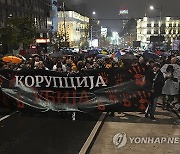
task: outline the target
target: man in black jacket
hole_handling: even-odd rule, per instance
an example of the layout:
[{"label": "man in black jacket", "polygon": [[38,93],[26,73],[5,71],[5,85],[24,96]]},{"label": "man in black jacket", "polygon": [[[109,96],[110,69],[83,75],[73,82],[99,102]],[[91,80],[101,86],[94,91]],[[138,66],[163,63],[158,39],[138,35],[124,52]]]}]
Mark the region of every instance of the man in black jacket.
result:
[{"label": "man in black jacket", "polygon": [[150,114],[150,118],[153,120],[155,120],[154,114],[155,114],[156,107],[159,96],[163,95],[162,94],[162,89],[164,85],[164,78],[163,74],[160,69],[161,67],[159,63],[155,63],[153,69],[153,70],[155,74],[153,81],[152,90],[152,99],[151,104],[149,104],[147,109],[146,110],[145,117],[147,118]]}]

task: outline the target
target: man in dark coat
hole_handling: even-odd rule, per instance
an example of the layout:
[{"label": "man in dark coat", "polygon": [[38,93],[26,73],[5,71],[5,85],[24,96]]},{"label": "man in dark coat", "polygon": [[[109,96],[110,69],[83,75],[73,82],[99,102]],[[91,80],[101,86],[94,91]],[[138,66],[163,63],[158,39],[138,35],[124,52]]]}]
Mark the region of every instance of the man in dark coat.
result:
[{"label": "man in dark coat", "polygon": [[152,90],[153,80],[155,75],[153,69],[155,62],[153,60],[149,60],[148,65],[147,63],[145,75],[147,83],[148,83],[150,89],[151,88]]},{"label": "man in dark coat", "polygon": [[152,99],[151,104],[149,104],[147,109],[146,110],[145,117],[147,118],[150,114],[150,118],[153,120],[155,120],[154,114],[155,114],[156,107],[159,96],[163,95],[162,94],[162,89],[164,85],[164,78],[163,74],[160,69],[161,67],[159,63],[155,63],[153,69],[153,70],[155,74],[153,81],[152,90]]}]

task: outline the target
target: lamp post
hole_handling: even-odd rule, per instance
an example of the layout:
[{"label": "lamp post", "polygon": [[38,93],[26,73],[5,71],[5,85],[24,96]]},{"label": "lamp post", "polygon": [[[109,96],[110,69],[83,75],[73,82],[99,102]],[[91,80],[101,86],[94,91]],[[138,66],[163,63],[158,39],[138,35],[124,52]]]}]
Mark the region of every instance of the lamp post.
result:
[{"label": "lamp post", "polygon": [[62,7],[63,11],[63,15],[64,25],[64,31],[65,43],[67,41],[66,34],[66,21],[65,17],[66,19],[65,14],[65,2],[63,1]]},{"label": "lamp post", "polygon": [[160,19],[159,24],[160,22],[159,27],[160,27],[159,30],[159,34],[158,32],[159,36],[159,45],[160,47],[161,34],[161,29],[162,23],[161,25],[162,21],[162,6],[159,8],[155,8],[155,7],[151,5],[150,8],[150,10],[155,10],[155,9],[160,11]]},{"label": "lamp post", "polygon": [[162,19],[162,6],[159,8],[153,8],[155,7],[151,5],[150,8],[150,10],[155,10],[155,9],[160,11],[160,23]]},{"label": "lamp post", "polygon": [[92,26],[91,24],[90,34],[91,46],[92,49],[92,37],[93,33],[92,35],[93,29],[92,31]]},{"label": "lamp post", "polygon": [[[90,34],[91,47],[92,48],[93,35],[93,28],[92,23],[91,21]],[[94,12],[93,10],[92,15],[95,16],[96,14],[95,10]],[[93,17],[93,19],[94,19],[94,18]]]}]

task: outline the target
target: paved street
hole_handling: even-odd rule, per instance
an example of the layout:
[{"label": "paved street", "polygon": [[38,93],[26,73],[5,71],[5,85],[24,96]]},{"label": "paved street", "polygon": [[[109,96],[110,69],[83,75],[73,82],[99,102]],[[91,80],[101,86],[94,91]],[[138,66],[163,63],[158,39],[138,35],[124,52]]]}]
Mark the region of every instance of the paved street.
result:
[{"label": "paved street", "polygon": [[118,133],[126,133],[127,137],[180,137],[180,126],[176,123],[178,119],[174,114],[168,111],[164,111],[159,108],[158,107],[156,115],[157,121],[152,121],[152,120],[148,118],[144,118],[144,114],[140,113],[119,113],[121,114],[116,113],[114,117],[107,117],[107,118],[90,152],[92,154],[110,154],[108,153],[116,154],[120,153],[127,154],[141,154],[139,153],[146,154],[158,154],[163,153],[174,154],[178,154],[180,153],[180,140],[178,140],[179,144],[170,144],[166,143],[160,144],[156,143],[152,144],[147,144],[143,143],[143,144],[130,143],[130,141],[128,138],[126,145],[122,147],[118,148],[113,144],[113,137]]},{"label": "paved street", "polygon": [[24,154],[22,153],[30,154],[34,153],[43,154],[61,154],[59,153],[68,154],[75,154],[79,152],[91,132],[99,117],[99,113],[89,119],[86,115],[78,115],[78,120],[74,121],[67,119],[53,115],[42,114],[41,116],[34,116],[22,115],[19,113],[15,113],[17,114],[11,116],[4,120],[0,122],[0,137],[1,135],[0,144],[0,153],[3,154]]},{"label": "paved street", "polygon": [[[135,112],[128,112],[118,113],[116,112],[114,117],[110,116],[107,116],[98,134],[93,130],[95,125],[99,118],[101,114],[96,113],[91,116],[84,114],[77,114],[75,121],[72,121],[70,115],[64,114],[58,115],[53,113],[33,114],[31,115],[19,112],[12,115],[3,120],[0,121],[0,134],[1,138],[0,143],[0,153],[11,153],[25,153],[29,154],[34,153],[60,154],[58,153],[68,154],[72,154],[79,153],[82,148],[85,144],[88,139],[90,134],[94,131],[97,136],[94,140],[90,141],[90,146],[89,153],[94,154],[100,154],[119,153],[121,152],[127,154],[134,153],[132,154],[147,153],[149,154],[154,153],[169,153],[176,154],[180,153],[179,144],[167,144],[169,143],[160,144],[156,143],[152,144],[142,144],[130,143],[130,140],[128,138],[126,145],[120,148],[116,147],[113,142],[113,137],[118,133],[126,133],[127,137],[180,137],[180,125],[176,122],[179,120],[175,114],[168,111],[164,111],[158,106],[156,114],[157,121],[153,121],[149,118],[145,118],[143,113]],[[5,117],[3,114],[0,118]]]},{"label": "paved street", "polygon": [[180,154],[180,0],[0,0],[0,154],[126,154]]}]

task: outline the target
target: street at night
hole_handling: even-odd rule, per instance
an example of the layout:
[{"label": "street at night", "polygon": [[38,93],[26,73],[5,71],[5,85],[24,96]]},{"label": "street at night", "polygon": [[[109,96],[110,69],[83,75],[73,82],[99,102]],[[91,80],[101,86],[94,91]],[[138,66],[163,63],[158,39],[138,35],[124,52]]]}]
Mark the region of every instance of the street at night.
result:
[{"label": "street at night", "polygon": [[35,116],[21,115],[21,113],[15,113],[15,114],[4,120],[0,122],[0,134],[1,138],[0,143],[0,153],[29,153],[27,154],[34,153],[44,153],[51,154],[49,153],[57,154],[62,153],[67,154],[74,153],[79,153],[84,144],[91,132],[100,116],[98,113],[89,119],[87,115],[78,115],[84,117],[77,117],[77,120],[73,121],[69,118],[63,119],[62,116],[53,115],[49,115],[45,114],[40,116],[39,114]]},{"label": "street at night", "polygon": [[[123,113],[115,113],[115,116],[113,117],[108,114],[99,119],[101,113],[95,113],[90,115],[82,114],[77,114],[77,119],[74,121],[72,120],[70,115],[59,115],[52,113],[31,114],[31,115],[18,112],[14,112],[11,116],[1,121],[0,122],[0,133],[1,137],[0,144],[0,152],[9,154],[14,153],[29,153],[27,154],[35,153],[60,154],[58,153],[69,154],[75,154],[80,152],[91,153],[117,153],[121,152],[126,153],[144,153],[148,149],[148,153],[166,153],[167,151],[170,153],[179,153],[179,144],[166,144],[168,143],[160,144],[142,144],[130,143],[130,139],[123,149],[117,148],[113,141],[113,136],[118,133],[125,132],[128,136],[143,137],[179,137],[180,131],[179,120],[177,116],[173,113],[163,111],[158,107],[157,115],[158,121],[153,122],[149,119],[145,119],[142,113],[125,112]],[[95,129],[98,119],[101,124]],[[1,118],[5,116],[1,116]]]},{"label": "street at night", "polygon": [[0,0],[0,154],[101,154],[115,154],[119,153],[128,154],[180,154],[180,147],[180,28],[180,0],[175,0]]}]

